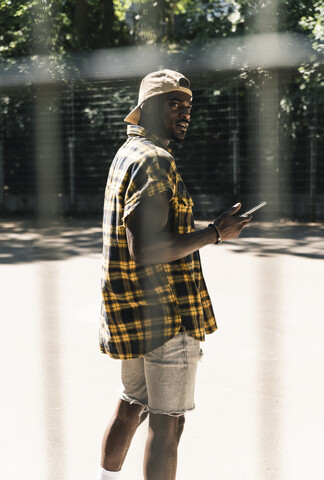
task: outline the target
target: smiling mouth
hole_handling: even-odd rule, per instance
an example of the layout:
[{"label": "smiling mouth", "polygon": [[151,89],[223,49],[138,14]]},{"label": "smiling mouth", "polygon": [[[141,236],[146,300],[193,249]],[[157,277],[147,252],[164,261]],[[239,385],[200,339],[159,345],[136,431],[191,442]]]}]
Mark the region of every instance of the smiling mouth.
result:
[{"label": "smiling mouth", "polygon": [[177,126],[178,127],[183,130],[187,130],[188,128],[188,123],[182,122],[180,122],[176,124]]}]

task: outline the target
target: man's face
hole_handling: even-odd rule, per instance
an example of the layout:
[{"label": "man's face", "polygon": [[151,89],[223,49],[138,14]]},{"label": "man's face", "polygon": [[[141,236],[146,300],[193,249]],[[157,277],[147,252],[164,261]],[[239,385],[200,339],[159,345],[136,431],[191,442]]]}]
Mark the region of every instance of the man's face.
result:
[{"label": "man's face", "polygon": [[180,142],[184,140],[190,121],[190,114],[192,106],[191,101],[191,96],[184,92],[175,91],[155,97],[154,99],[152,112],[153,116],[153,123],[155,132],[162,138],[168,140],[174,140]]}]

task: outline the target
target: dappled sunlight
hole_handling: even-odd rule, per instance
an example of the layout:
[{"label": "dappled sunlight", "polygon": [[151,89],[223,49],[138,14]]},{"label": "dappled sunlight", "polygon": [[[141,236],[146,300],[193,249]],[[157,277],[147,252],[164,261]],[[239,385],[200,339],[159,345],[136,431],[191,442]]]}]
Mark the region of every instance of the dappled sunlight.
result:
[{"label": "dappled sunlight", "polygon": [[57,222],[46,228],[39,228],[35,220],[5,221],[0,225],[0,239],[1,245],[0,260],[0,264],[23,263],[33,262],[43,260],[63,260],[74,256],[98,254],[102,252],[102,243],[101,220],[88,220],[64,219],[60,222]]},{"label": "dappled sunlight", "polygon": [[[0,224],[0,239],[1,245],[0,264],[25,263],[43,260],[62,260],[81,255],[101,254],[102,248],[102,239],[101,220],[95,219],[64,219],[46,228],[38,228],[36,220],[17,220],[5,221]],[[253,223],[244,229],[240,237],[234,241],[226,242],[227,247],[236,253],[249,253],[259,256],[291,255],[317,259],[324,259],[324,224],[302,224],[290,222],[275,222]],[[201,228],[207,225],[207,221],[197,221],[197,228]]]},{"label": "dappled sunlight", "polygon": [[[317,259],[324,259],[324,223],[313,223],[301,224],[287,221],[275,222],[254,223],[252,219],[252,223],[244,229],[240,237],[234,241],[230,241],[226,242],[227,246],[235,253],[250,253],[262,257],[268,257],[280,255],[289,255]],[[198,225],[204,226],[207,222],[198,222]]]}]

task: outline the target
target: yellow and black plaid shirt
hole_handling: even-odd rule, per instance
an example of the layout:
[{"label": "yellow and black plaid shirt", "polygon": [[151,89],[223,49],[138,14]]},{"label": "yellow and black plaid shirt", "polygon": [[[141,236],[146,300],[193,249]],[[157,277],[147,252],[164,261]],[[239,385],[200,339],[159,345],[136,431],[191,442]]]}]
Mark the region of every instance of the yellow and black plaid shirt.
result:
[{"label": "yellow and black plaid shirt", "polygon": [[204,280],[198,251],[184,258],[165,264],[138,266],[130,257],[127,244],[125,225],[125,219],[139,204],[142,198],[165,192],[169,199],[169,217],[166,229],[175,234],[186,234],[195,230],[192,211],[193,203],[178,172],[173,157],[163,146],[158,137],[149,133],[142,127],[135,125],[128,125],[128,139],[117,153],[111,166],[106,186],[103,225],[103,243],[102,310],[100,332],[100,347],[102,352],[119,359],[129,359],[138,357],[160,346],[177,334],[183,325],[189,334],[203,342],[205,335],[214,332],[217,328],[210,300]]}]

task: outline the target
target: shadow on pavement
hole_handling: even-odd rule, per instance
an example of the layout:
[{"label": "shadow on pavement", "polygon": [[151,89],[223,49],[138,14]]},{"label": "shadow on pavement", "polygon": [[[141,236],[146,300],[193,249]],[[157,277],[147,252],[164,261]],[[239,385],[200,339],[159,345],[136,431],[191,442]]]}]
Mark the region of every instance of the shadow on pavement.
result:
[{"label": "shadow on pavement", "polygon": [[238,242],[227,242],[231,245],[231,249],[237,253],[249,253],[264,257],[283,255],[290,255],[312,259],[324,259],[324,224],[277,224],[271,223],[261,224],[251,225],[243,231],[241,236]]},{"label": "shadow on pavement", "polygon": [[[27,263],[48,260],[62,260],[76,256],[83,255],[100,254],[102,250],[102,242],[101,219],[64,219],[46,228],[39,228],[35,220],[3,220],[0,224],[0,264],[8,264]],[[237,240],[226,242],[227,247],[236,253],[247,253],[266,257],[283,254],[315,259],[324,259],[324,224],[299,224],[290,222],[278,223],[263,223],[255,222],[248,226]],[[208,222],[198,222],[196,227],[200,228],[206,226]]]},{"label": "shadow on pavement", "polygon": [[[316,223],[303,224],[291,222],[253,222],[243,230],[241,235],[237,240],[225,242],[226,244],[234,253],[248,253],[264,257],[276,256],[281,254],[286,255],[290,255],[314,259],[324,259],[324,224]],[[197,222],[197,226],[201,227],[209,223],[207,222]]]},{"label": "shadow on pavement", "polygon": [[47,260],[63,260],[74,256],[94,254],[100,254],[102,250],[102,239],[101,220],[86,219],[82,220],[71,219],[63,219],[63,220],[46,228],[39,228],[35,220],[7,221],[0,222],[0,264],[9,264],[26,263]]}]

